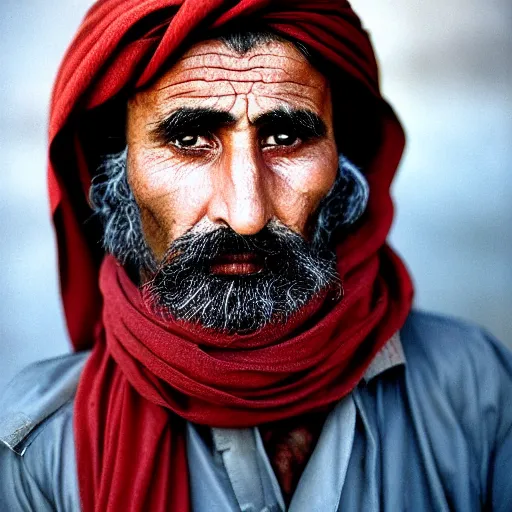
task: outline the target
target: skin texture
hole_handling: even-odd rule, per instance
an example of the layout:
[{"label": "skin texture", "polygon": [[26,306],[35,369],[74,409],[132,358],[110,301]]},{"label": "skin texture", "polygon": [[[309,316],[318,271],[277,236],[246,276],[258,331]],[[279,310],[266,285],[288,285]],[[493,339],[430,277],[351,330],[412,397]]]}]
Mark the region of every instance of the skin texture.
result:
[{"label": "skin texture", "polygon": [[[274,41],[259,45],[244,55],[240,55],[220,41],[206,41],[195,45],[156,83],[130,100],[127,114],[128,180],[140,210],[144,235],[157,260],[162,258],[171,242],[191,230],[211,230],[225,224],[241,235],[255,235],[273,218],[307,239],[320,201],[333,186],[338,166],[338,156],[333,130],[331,97],[328,81],[307,62],[306,58],[290,43]],[[158,127],[175,112],[184,109],[201,109],[231,114],[231,122],[214,126],[209,134],[197,129],[164,137]],[[322,134],[303,140],[286,127],[273,123],[257,124],[262,115],[278,110],[306,110],[319,117],[325,128]],[[257,267],[245,254],[235,261],[225,262],[224,273],[251,272]]]}]

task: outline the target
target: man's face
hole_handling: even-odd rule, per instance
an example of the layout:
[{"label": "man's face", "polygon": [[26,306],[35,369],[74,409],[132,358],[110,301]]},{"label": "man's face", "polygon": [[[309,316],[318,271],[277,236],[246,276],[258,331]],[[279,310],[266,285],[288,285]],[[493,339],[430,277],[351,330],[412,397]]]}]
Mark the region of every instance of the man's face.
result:
[{"label": "man's face", "polygon": [[[338,166],[338,157],[333,131],[330,90],[326,79],[308,63],[305,57],[290,43],[272,42],[260,45],[241,56],[219,41],[206,41],[193,46],[173,68],[148,90],[136,95],[128,106],[127,140],[128,144],[128,180],[140,210],[144,235],[158,261],[162,258],[172,242],[192,229],[210,229],[214,226],[228,226],[240,235],[256,235],[272,220],[276,220],[308,240],[318,204],[334,183]],[[257,268],[241,262],[217,270],[243,274]]]},{"label": "man's face", "polygon": [[231,333],[252,332],[271,322],[283,322],[305,305],[318,293],[333,286],[337,279],[333,257],[326,258],[310,243],[317,227],[318,206],[332,188],[337,175],[338,157],[333,130],[331,98],[328,82],[291,43],[273,41],[258,45],[242,56],[218,40],[196,44],[151,88],[138,94],[129,102],[127,118],[127,179],[138,207],[143,234],[159,270],[149,280],[150,298],[164,311],[179,319],[200,323],[207,327]]}]

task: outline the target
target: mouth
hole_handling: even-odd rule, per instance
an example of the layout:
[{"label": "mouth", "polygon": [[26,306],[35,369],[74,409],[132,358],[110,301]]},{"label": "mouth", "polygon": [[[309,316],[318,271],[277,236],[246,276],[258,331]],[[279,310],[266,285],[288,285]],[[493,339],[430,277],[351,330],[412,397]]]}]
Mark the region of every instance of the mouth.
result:
[{"label": "mouth", "polygon": [[264,267],[263,259],[254,253],[242,253],[240,254],[226,254],[217,256],[213,261],[210,267],[211,273],[215,275],[229,276],[234,275],[251,275],[256,274],[262,271]]}]

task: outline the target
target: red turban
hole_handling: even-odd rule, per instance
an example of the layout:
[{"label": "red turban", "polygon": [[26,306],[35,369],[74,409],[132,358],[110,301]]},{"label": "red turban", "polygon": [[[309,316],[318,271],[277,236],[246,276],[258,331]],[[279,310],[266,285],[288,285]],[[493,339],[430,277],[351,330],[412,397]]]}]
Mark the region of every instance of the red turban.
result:
[{"label": "red turban", "polygon": [[[377,65],[368,36],[346,0],[99,0],[90,10],[68,52],[56,80],[51,108],[49,182],[50,202],[58,240],[62,296],[72,343],[76,349],[94,348],[81,380],[74,409],[80,491],[83,510],[140,511],[189,511],[187,471],[183,435],[183,419],[208,425],[239,427],[294,416],[335,402],[352,390],[379,349],[403,324],[411,306],[412,286],[404,265],[385,243],[394,212],[388,190],[402,154],[404,138],[400,123],[380,94]],[[138,290],[111,258],[104,259],[98,245],[100,236],[87,221],[91,214],[86,198],[92,174],[84,118],[115,98],[126,97],[152,82],[190,41],[227,24],[243,27],[245,21],[261,22],[274,31],[306,44],[324,58],[342,76],[349,77],[375,102],[380,131],[379,147],[363,170],[370,186],[369,205],[358,227],[340,243],[338,270],[344,283],[345,297],[323,318],[301,335],[260,345],[255,340],[244,356],[238,355],[236,342],[229,350],[212,339],[195,340],[193,334],[173,330],[142,313]],[[101,293],[98,273],[102,260]]]}]

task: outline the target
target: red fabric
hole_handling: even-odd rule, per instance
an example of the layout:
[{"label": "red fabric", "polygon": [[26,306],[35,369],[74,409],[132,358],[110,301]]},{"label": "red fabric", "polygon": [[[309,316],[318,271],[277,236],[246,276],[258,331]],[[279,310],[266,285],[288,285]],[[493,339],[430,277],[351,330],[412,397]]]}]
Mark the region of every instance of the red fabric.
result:
[{"label": "red fabric", "polygon": [[[50,125],[49,195],[59,248],[62,295],[71,338],[76,350],[94,346],[80,382],[75,405],[75,426],[80,492],[83,511],[186,511],[190,510],[183,424],[185,419],[212,426],[242,427],[313,412],[339,400],[353,389],[376,353],[405,321],[412,301],[412,286],[404,265],[385,243],[394,212],[388,190],[403,151],[404,134],[392,110],[380,97],[377,65],[367,36],[346,0],[100,0],[91,8],[65,58],[54,88]],[[193,34],[204,34],[235,19],[263,20],[274,29],[308,44],[377,99],[383,134],[379,150],[364,172],[370,185],[370,203],[359,228],[339,245],[339,271],[344,283],[345,298],[309,328],[297,334],[287,331],[271,338],[255,335],[247,339],[219,339],[161,322],[146,311],[137,289],[111,257],[103,259],[100,294],[98,275],[102,255],[97,252],[98,234],[88,231],[86,193],[92,175],[78,130],[84,113],[118,95],[150,83]],[[160,12],[158,20],[139,24],[150,15]]]}]

